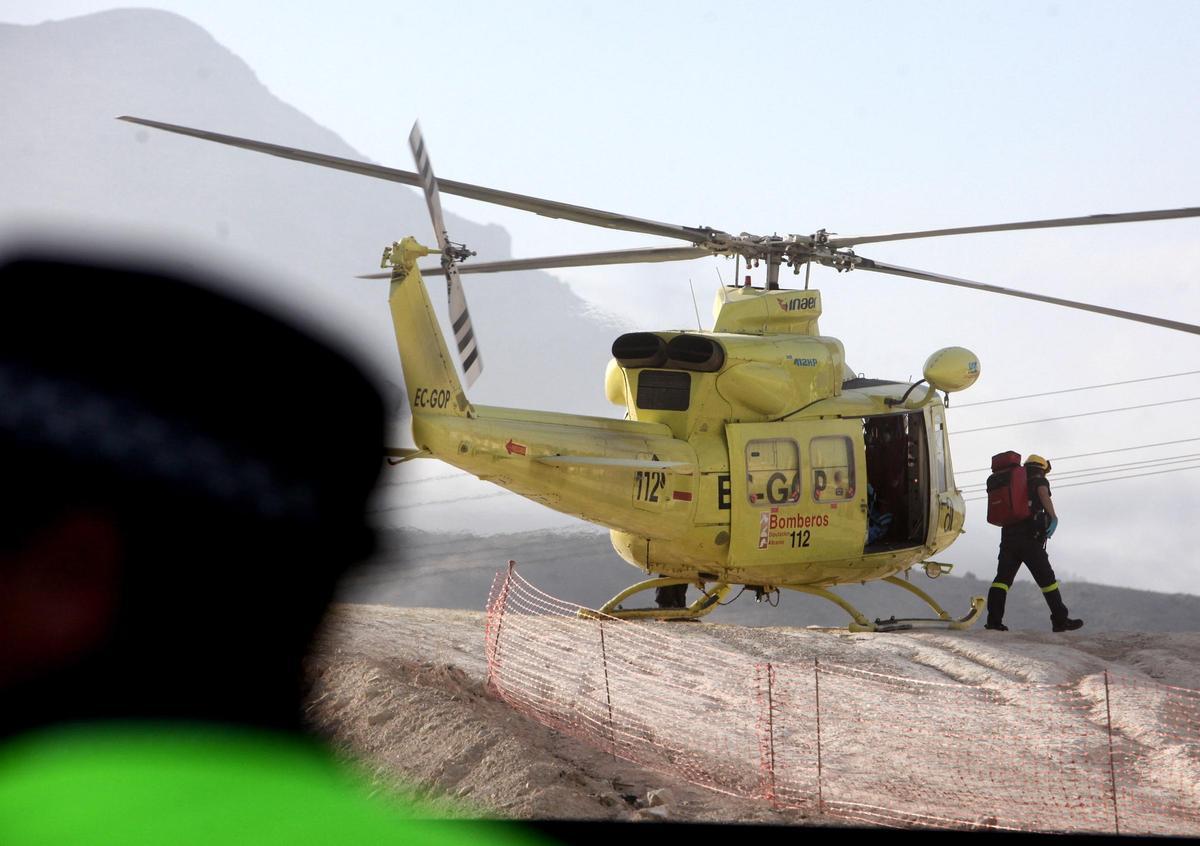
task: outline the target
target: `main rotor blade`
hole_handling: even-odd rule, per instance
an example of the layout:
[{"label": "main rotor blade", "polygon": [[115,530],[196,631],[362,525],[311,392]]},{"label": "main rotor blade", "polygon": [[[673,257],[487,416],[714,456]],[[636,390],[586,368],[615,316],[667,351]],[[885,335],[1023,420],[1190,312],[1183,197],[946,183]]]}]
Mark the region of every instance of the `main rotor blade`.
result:
[{"label": "main rotor blade", "polygon": [[[532,212],[543,216],[607,228],[667,237],[697,243],[706,242],[715,231],[709,228],[686,227],[638,218],[626,215],[578,206],[450,180],[440,180],[440,189],[445,192],[475,200]],[[228,135],[129,116],[119,116],[119,120],[279,157],[418,187],[421,183],[419,174],[354,160]]]},{"label": "main rotor blade", "polygon": [[[477,273],[490,273],[525,270],[609,265],[633,263],[650,263],[691,260],[712,255],[709,250],[697,247],[667,247],[663,248],[640,248],[590,253],[517,259],[478,263],[465,263],[456,266],[460,274]],[[391,277],[391,273],[373,273],[356,277],[363,279],[386,279]],[[441,272],[441,267],[421,267],[421,273],[426,274]]]},{"label": "main rotor blade", "polygon": [[906,268],[860,258],[855,268],[935,282],[1042,302],[1095,313],[1194,334],[1200,334],[1200,326],[1096,305],[991,285],[955,277]]},{"label": "main rotor blade", "polygon": [[1079,226],[1185,218],[1200,216],[1200,206],[1177,209],[1083,216],[989,225],[894,233],[882,235],[839,237],[829,237],[828,244],[834,248],[850,247],[861,244],[966,234]]}]

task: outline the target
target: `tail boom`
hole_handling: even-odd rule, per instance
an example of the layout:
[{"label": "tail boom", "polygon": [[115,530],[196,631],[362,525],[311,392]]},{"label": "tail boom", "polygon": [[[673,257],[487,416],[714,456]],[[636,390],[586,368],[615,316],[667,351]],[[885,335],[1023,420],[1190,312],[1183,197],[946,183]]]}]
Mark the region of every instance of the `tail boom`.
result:
[{"label": "tail boom", "polygon": [[413,435],[417,447],[450,464],[550,508],[605,527],[636,531],[645,536],[665,539],[684,535],[691,526],[697,480],[695,451],[688,443],[674,438],[666,426],[608,419],[483,407],[477,407],[472,418],[414,412]]},{"label": "tail boom", "polygon": [[417,414],[440,416],[473,417],[475,413],[464,391],[419,270],[416,266],[416,259],[431,252],[409,236],[385,251],[384,262],[394,264],[389,299],[396,340],[410,404],[415,418]]}]

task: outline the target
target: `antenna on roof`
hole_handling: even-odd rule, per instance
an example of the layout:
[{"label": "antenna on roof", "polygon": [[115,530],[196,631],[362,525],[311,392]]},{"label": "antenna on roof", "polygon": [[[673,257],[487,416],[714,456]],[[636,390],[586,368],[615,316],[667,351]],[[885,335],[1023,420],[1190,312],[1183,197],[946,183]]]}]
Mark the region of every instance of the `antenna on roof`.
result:
[{"label": "antenna on roof", "polygon": [[699,314],[697,301],[691,278],[689,276],[689,289],[690,289],[697,322],[698,331],[703,331]]}]

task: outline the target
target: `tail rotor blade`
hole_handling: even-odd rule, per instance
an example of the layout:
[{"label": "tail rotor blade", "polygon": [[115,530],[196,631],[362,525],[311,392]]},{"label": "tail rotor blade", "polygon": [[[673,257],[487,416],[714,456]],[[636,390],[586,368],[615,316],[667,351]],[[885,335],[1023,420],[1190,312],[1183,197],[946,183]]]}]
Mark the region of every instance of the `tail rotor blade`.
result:
[{"label": "tail rotor blade", "polygon": [[433,224],[439,248],[445,257],[448,241],[441,205],[438,186],[418,122],[414,122],[409,138],[410,147],[417,165],[418,174]]},{"label": "tail rotor blade", "polygon": [[455,260],[456,248],[449,240],[444,221],[437,181],[418,122],[414,122],[409,141],[441,254],[442,269],[446,277],[450,318],[467,386],[471,386],[482,372],[483,364]]},{"label": "tail rotor blade", "polygon": [[482,372],[482,362],[463,290],[456,266],[452,262],[446,270],[448,286],[449,307],[454,335],[466,381],[468,386],[472,385]]}]

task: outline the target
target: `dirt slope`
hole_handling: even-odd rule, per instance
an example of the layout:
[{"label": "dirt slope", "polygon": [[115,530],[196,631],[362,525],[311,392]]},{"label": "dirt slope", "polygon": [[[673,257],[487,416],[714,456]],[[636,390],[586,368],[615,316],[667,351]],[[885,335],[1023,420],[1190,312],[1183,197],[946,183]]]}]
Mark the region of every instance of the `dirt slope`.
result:
[{"label": "dirt slope", "polygon": [[[630,764],[523,717],[486,693],[482,612],[341,604],[334,609],[310,663],[313,690],[308,713],[314,725],[350,755],[363,761],[382,785],[404,784],[437,801],[446,813],[544,819],[648,819],[798,823],[819,820],[793,812],[774,812],[762,802],[730,797]],[[1200,687],[1200,633],[1112,633],[1053,635],[1049,633],[923,632],[854,635],[841,630],[748,628],[699,623],[670,628],[671,635],[716,645],[754,657],[781,659],[815,650],[830,661],[931,680],[1068,682],[1105,668],[1178,686]]]},{"label": "dirt slope", "polygon": [[[312,692],[308,713],[314,725],[353,757],[363,760],[381,784],[406,785],[451,814],[547,819],[656,819],[801,823],[806,819],[802,814],[774,812],[762,802],[732,798],[633,765],[528,719],[485,692],[486,665],[483,654],[484,615],[480,612],[343,605],[333,611],[311,662]],[[665,790],[654,799],[665,803],[653,810],[647,808],[649,792]]]}]

